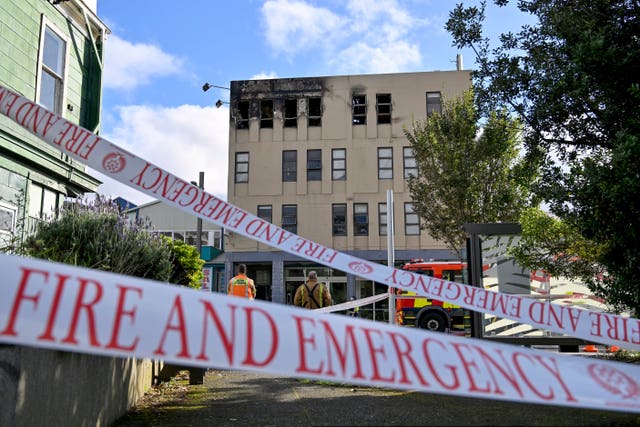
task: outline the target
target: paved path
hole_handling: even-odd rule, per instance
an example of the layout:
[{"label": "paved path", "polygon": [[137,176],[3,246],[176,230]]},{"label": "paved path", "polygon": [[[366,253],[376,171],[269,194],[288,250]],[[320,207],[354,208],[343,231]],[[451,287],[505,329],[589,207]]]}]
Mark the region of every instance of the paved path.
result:
[{"label": "paved path", "polygon": [[147,407],[131,413],[113,426],[235,426],[407,426],[430,425],[447,426],[483,425],[490,426],[557,426],[561,425],[574,426],[604,425],[613,426],[640,425],[640,416],[616,412],[586,410],[454,397],[431,394],[334,385],[271,375],[237,371],[208,371],[202,385],[186,386],[187,395],[177,401],[167,402],[157,407]]}]

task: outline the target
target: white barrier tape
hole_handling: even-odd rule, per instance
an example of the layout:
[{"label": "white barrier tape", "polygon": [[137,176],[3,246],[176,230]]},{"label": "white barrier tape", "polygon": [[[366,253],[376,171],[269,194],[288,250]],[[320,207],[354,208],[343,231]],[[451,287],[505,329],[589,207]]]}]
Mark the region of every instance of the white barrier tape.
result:
[{"label": "white barrier tape", "polygon": [[277,374],[355,384],[472,397],[640,413],[640,366],[548,352],[407,328],[339,315],[325,314],[291,306],[206,292],[110,273],[20,257],[0,254],[3,288],[0,303],[0,342],[110,356],[161,359],[175,364],[228,369],[255,370]]},{"label": "white barrier tape", "polygon": [[379,301],[388,299],[389,297],[388,293],[371,296],[357,300],[349,301],[340,304],[319,308],[314,310],[315,312],[324,313],[328,313],[340,311],[347,310],[354,308],[368,305]]},{"label": "white barrier tape", "polygon": [[445,301],[476,311],[488,313],[543,329],[582,338],[590,341],[619,346],[626,349],[640,350],[640,320],[598,312],[591,312],[578,308],[554,305],[546,302],[527,300],[516,295],[499,293],[389,267],[361,259],[342,253],[286,231],[218,198],[97,136],[86,130],[52,113],[33,102],[0,85],[0,112],[59,150],[118,181],[196,216],[247,237],[314,262],[390,286],[407,290],[426,297]]}]

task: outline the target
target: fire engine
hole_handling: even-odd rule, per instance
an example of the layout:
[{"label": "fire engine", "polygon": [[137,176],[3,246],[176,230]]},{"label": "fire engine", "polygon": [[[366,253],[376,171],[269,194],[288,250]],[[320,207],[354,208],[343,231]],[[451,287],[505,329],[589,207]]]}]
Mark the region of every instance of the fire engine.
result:
[{"label": "fire engine", "polygon": [[[440,332],[449,331],[455,333],[464,333],[465,323],[465,311],[462,307],[445,302],[418,296],[413,292],[396,289],[396,323]],[[433,261],[425,261],[421,259],[415,259],[404,265],[403,270],[456,282],[463,283],[463,276],[466,272],[466,264],[459,262]]]}]

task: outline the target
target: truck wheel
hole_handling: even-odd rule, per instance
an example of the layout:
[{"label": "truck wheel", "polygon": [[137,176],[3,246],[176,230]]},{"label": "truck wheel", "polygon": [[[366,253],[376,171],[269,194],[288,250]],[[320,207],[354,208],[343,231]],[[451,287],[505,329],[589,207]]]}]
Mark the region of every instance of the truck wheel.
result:
[{"label": "truck wheel", "polygon": [[421,316],[419,322],[419,328],[428,330],[432,331],[443,332],[446,330],[447,326],[445,319],[442,315],[434,312],[429,312],[431,313],[426,313]]}]

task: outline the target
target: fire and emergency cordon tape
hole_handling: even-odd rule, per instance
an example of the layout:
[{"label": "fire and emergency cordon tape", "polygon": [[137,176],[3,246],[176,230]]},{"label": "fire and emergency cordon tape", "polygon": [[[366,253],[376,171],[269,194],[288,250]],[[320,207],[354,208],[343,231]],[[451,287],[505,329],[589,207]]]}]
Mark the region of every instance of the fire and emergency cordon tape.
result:
[{"label": "fire and emergency cordon tape", "polygon": [[[640,366],[553,353],[385,324],[346,316],[336,316],[269,302],[248,300],[194,290],[126,276],[9,255],[1,254],[0,342],[120,357],[154,358],[185,365],[250,370],[357,384],[475,397],[623,411],[640,412]],[[286,231],[216,197],[51,112],[0,85],[0,112],[48,143],[86,165],[148,195],[239,234],[315,262],[371,280],[479,311],[596,342],[640,351],[640,320],[555,305],[399,270],[350,256]]]}]

